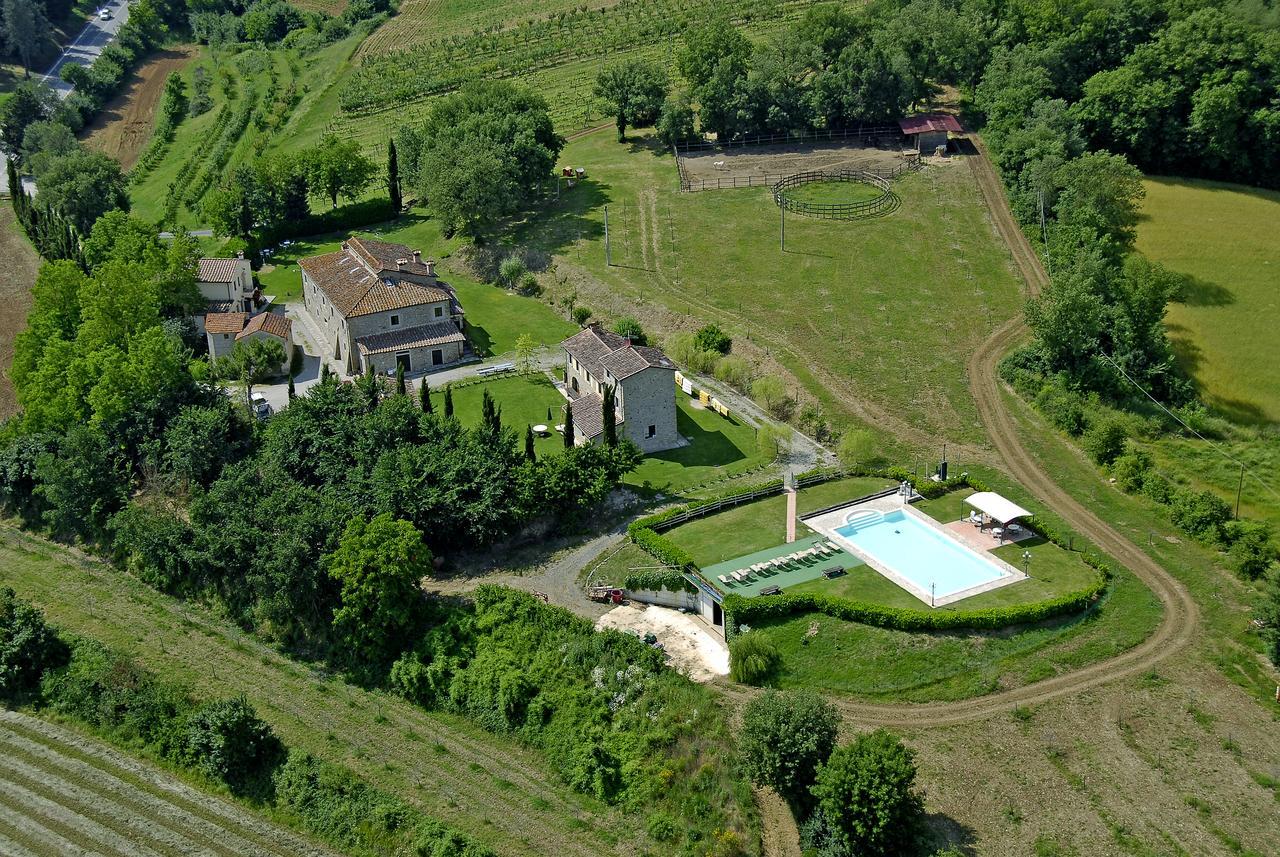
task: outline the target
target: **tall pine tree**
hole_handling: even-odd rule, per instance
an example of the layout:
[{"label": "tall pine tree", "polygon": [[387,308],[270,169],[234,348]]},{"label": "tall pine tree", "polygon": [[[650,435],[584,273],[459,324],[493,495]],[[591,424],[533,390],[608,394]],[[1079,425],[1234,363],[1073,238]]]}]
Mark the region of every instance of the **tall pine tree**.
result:
[{"label": "tall pine tree", "polygon": [[444,415],[451,418],[454,414],[454,410],[451,390],[450,386],[446,385],[444,395]]},{"label": "tall pine tree", "polygon": [[397,152],[394,140],[389,140],[387,160],[387,184],[391,206],[394,214],[399,215],[403,204],[398,167],[398,161]]},{"label": "tall pine tree", "polygon": [[430,389],[426,378],[423,377],[420,387],[420,400],[421,410],[425,413],[432,413],[433,409],[430,394]]},{"label": "tall pine tree", "polygon": [[572,409],[570,405],[565,405],[565,416],[563,440],[566,449],[572,449],[575,445],[574,435],[575,431]]},{"label": "tall pine tree", "polygon": [[608,447],[613,447],[617,445],[616,411],[616,389],[613,384],[609,384],[603,389],[602,406],[603,436],[604,444]]}]

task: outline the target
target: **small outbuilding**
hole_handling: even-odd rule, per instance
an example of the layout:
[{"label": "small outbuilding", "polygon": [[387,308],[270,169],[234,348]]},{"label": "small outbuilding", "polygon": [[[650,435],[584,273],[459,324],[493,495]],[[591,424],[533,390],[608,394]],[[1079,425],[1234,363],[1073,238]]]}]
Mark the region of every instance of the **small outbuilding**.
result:
[{"label": "small outbuilding", "polygon": [[917,152],[925,155],[934,153],[939,147],[947,148],[950,133],[963,133],[964,129],[954,115],[941,113],[927,113],[899,119],[899,125],[904,135],[911,138],[913,147]]},{"label": "small outbuilding", "polygon": [[1032,513],[997,493],[988,491],[974,493],[964,499],[964,503],[973,507],[987,517],[1002,525],[1006,525],[1020,518],[1031,517]]}]

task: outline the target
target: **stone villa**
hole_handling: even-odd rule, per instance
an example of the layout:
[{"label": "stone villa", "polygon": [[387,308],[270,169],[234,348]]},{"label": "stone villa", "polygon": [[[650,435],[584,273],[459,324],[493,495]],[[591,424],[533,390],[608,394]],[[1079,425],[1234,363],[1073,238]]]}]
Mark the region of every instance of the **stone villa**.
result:
[{"label": "stone villa", "polygon": [[379,373],[391,373],[401,364],[407,372],[420,372],[458,362],[468,352],[464,332],[463,310],[452,288],[436,277],[433,260],[422,260],[420,252],[398,244],[354,237],[343,242],[340,251],[301,259],[304,305],[323,338],[322,357],[338,364],[347,374],[362,374],[370,368]]},{"label": "stone villa", "polygon": [[565,378],[577,444],[595,442],[603,433],[603,393],[606,385],[614,384],[618,435],[633,440],[645,454],[681,446],[682,440],[677,430],[674,375],[676,367],[659,349],[635,344],[628,338],[605,330],[593,324],[561,343],[566,355]]}]

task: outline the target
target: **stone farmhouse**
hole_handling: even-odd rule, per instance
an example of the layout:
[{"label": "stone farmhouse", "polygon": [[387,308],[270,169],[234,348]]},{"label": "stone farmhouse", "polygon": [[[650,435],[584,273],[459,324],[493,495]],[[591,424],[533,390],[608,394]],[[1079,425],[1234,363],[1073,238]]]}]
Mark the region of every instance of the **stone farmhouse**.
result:
[{"label": "stone farmhouse", "polygon": [[280,371],[286,372],[293,352],[292,321],[280,313],[264,312],[253,315],[243,312],[210,312],[204,318],[204,329],[211,359],[216,359],[230,354],[236,344],[253,339],[265,339],[278,341],[284,349],[285,359]]},{"label": "stone farmhouse", "polygon": [[573,416],[575,443],[582,444],[596,441],[603,433],[603,393],[607,385],[614,385],[618,434],[633,441],[646,453],[669,449],[683,444],[677,429],[674,375],[677,367],[659,349],[633,344],[629,338],[612,333],[593,324],[564,341],[566,390]]},{"label": "stone farmhouse", "polygon": [[236,258],[202,258],[198,260],[196,277],[198,289],[206,303],[206,312],[194,317],[198,328],[204,334],[204,319],[206,313],[251,313],[255,308],[260,296],[254,284],[250,263],[240,252]]},{"label": "stone farmhouse", "polygon": [[395,243],[353,237],[342,243],[340,251],[301,259],[304,305],[322,337],[322,357],[335,362],[348,374],[363,374],[371,368],[378,373],[393,373],[399,364],[408,372],[421,372],[458,362],[469,352],[463,329],[463,310],[452,288],[437,278],[432,260],[422,260],[420,252]]}]

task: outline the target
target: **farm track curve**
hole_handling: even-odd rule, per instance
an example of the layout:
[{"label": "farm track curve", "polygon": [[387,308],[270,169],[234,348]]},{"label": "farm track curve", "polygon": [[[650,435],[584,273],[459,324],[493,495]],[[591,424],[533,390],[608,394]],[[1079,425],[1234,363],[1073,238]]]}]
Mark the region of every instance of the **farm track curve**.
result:
[{"label": "farm track curve", "polygon": [[[1113,658],[1019,688],[958,702],[919,704],[872,704],[839,697],[832,699],[847,720],[862,724],[916,728],[953,725],[998,714],[1019,706],[1033,705],[1076,693],[1146,670],[1192,643],[1197,630],[1199,609],[1186,587],[1128,539],[1060,488],[1021,443],[1013,416],[1003,398],[996,368],[1003,355],[1029,332],[1020,315],[1000,326],[972,355],[967,364],[969,382],[981,420],[1001,460],[1015,479],[1039,494],[1071,526],[1134,573],[1161,599],[1163,618],[1156,631],[1139,645]],[[965,147],[968,161],[992,217],[995,229],[1007,246],[1033,297],[1049,282],[1036,253],[1012,216],[1000,181],[980,140],[973,134]],[[729,689],[730,696],[740,693]]]}]

